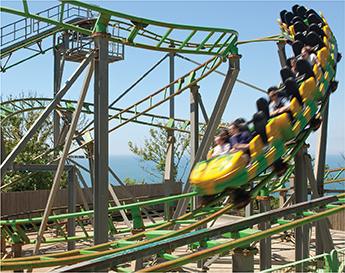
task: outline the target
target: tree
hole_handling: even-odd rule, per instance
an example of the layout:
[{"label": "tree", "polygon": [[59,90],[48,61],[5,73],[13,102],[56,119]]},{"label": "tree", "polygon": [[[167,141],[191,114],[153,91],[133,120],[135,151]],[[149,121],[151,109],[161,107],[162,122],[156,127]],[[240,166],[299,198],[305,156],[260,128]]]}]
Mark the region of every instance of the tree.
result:
[{"label": "tree", "polygon": [[[167,143],[167,129],[160,127],[156,127],[149,130],[150,137],[144,139],[143,147],[141,148],[135,144],[130,141],[128,143],[129,148],[134,154],[138,156],[138,160],[142,165],[140,166],[143,170],[151,175],[153,181],[162,182],[164,179]],[[178,172],[178,168],[182,161],[185,155],[190,153],[190,139],[188,134],[179,131],[175,131],[174,156],[174,177],[176,181],[182,178],[186,171],[188,166],[188,162],[184,162],[182,174]],[[163,125],[160,121],[157,125]]]},{"label": "tree", "polygon": [[[31,92],[25,97],[23,92],[15,103],[10,103],[16,99],[9,95],[6,103],[1,99],[3,109],[8,116],[12,111],[17,113],[3,120],[1,127],[5,146],[6,154],[10,153],[38,118],[42,111],[42,103],[34,100],[21,100],[24,98],[37,98],[37,94]],[[42,124],[18,155],[14,161],[16,164],[46,164],[52,161],[54,155],[51,153],[44,154],[53,146],[53,119],[51,114]],[[54,176],[54,172],[45,171],[41,171],[33,174],[10,185],[2,190],[3,192],[16,191],[41,190],[51,188]],[[29,173],[25,171],[9,172],[3,181],[1,181],[1,185],[7,184],[20,178]],[[67,187],[67,176],[64,172],[59,185],[64,188]],[[44,153],[42,157],[32,161],[32,159]],[[28,111],[22,111],[16,112],[21,109],[28,109]],[[85,124],[85,118],[82,118]]]},{"label": "tree", "polygon": [[[122,181],[126,184],[124,185],[137,185],[138,183],[135,178],[134,180],[133,178],[133,180],[127,177],[127,178]],[[142,179],[139,183],[140,184],[145,184],[145,179]]]},{"label": "tree", "polygon": [[[143,147],[140,148],[139,146],[134,144],[130,141],[128,143],[129,149],[137,156],[139,161],[142,165],[140,166],[143,170],[151,175],[154,179],[159,180],[156,182],[162,182],[164,179],[165,166],[167,147],[167,132],[165,128],[161,127],[155,127],[155,129],[151,128],[149,132],[151,137],[144,139]],[[188,157],[190,156],[190,135],[187,133],[179,131],[175,131],[174,156],[174,177],[175,181],[180,180],[186,172],[189,165]],[[221,122],[221,126],[229,126],[229,124]],[[177,126],[177,128],[182,129],[182,124]],[[157,125],[163,125],[160,121]],[[180,163],[184,164],[181,169]],[[177,171],[182,169],[182,172]]]}]

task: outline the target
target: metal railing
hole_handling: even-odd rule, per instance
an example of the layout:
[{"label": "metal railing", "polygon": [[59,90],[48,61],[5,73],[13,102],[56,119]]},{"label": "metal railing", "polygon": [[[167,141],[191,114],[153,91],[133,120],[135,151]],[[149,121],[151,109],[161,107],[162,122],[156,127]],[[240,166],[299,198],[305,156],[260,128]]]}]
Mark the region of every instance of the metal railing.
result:
[{"label": "metal railing", "polygon": [[[77,32],[73,32],[73,33],[70,39],[68,53],[72,55],[76,53],[87,53],[94,49],[94,40],[90,36]],[[124,45],[114,42],[109,41],[108,46],[108,54],[110,59],[113,57],[119,60],[124,60]],[[115,37],[119,37],[119,24],[115,24],[117,25],[108,26],[110,34]],[[58,37],[58,44],[62,44],[63,40],[62,35]]]},{"label": "metal railing", "polygon": [[280,266],[260,271],[260,273],[267,273],[272,272],[276,273],[281,272],[340,272],[338,273],[344,272],[345,266],[345,248],[337,250],[333,249],[330,253],[325,253],[312,257]]},{"label": "metal railing", "polygon": [[[30,18],[24,18],[12,23],[4,26],[0,28],[0,46],[2,47],[6,45],[9,45],[19,40],[26,40],[45,31],[50,27],[52,27],[52,24],[40,21]],[[60,21],[61,11],[62,13],[62,22],[75,18],[87,19],[95,17],[91,10],[68,4],[64,4],[64,10],[62,4],[58,5],[40,12],[37,15],[56,20]]]}]

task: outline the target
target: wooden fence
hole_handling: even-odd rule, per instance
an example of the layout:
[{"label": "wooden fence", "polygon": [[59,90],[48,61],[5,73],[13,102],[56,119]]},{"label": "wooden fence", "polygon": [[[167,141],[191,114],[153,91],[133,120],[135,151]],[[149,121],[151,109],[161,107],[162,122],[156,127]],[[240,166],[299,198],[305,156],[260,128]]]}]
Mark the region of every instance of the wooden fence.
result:
[{"label": "wooden fence", "polygon": [[[49,195],[50,190],[40,190],[36,191],[14,192],[5,193],[1,193],[1,216],[17,214],[23,211],[23,214],[17,218],[28,218],[28,214],[26,212],[45,209]],[[151,184],[127,185],[126,187],[131,194],[135,197],[147,197],[140,200],[149,200],[153,198],[164,197],[164,183],[159,184]],[[68,196],[67,198],[68,190],[66,189],[60,189],[57,194],[54,201],[54,207],[62,207],[67,206]],[[133,203],[133,201],[127,196],[123,194],[124,190],[119,186],[113,186],[118,199],[126,199],[125,203]],[[174,193],[177,194],[182,192],[182,182],[176,182],[174,186]],[[86,189],[83,189],[84,195],[88,203],[92,203],[92,201],[88,194]],[[82,204],[82,198],[77,193],[76,204]],[[29,217],[37,217],[36,213],[31,213]],[[109,200],[113,200],[110,194],[109,195]],[[90,189],[91,193],[92,189]]]},{"label": "wooden fence", "polygon": [[[16,217],[21,218],[28,218],[28,214],[24,213],[26,212],[45,209],[50,190],[41,190],[37,191],[13,192],[5,193],[1,193],[1,216],[16,214],[23,211],[23,214]],[[135,197],[146,197],[141,200],[149,200],[153,198],[163,197],[164,193],[164,183],[158,184],[128,185],[127,188]],[[345,212],[342,212],[328,217],[329,221],[329,225],[331,229],[345,231]],[[55,199],[54,207],[60,207],[67,206],[67,189],[60,189]],[[118,199],[126,199],[125,203],[133,203],[127,196],[123,194],[120,186],[113,186]],[[182,182],[176,182],[174,188],[174,193],[178,194],[182,192]],[[89,197],[85,189],[83,189],[85,195],[88,203],[92,203],[92,201]],[[82,199],[77,193],[77,204],[82,204]],[[30,217],[40,216],[37,213],[31,213]],[[110,194],[109,195],[109,200],[113,200]]]},{"label": "wooden fence", "polygon": [[333,229],[341,231],[345,231],[345,211],[343,211],[341,212],[336,214],[328,217],[329,221],[329,226],[332,230]]}]

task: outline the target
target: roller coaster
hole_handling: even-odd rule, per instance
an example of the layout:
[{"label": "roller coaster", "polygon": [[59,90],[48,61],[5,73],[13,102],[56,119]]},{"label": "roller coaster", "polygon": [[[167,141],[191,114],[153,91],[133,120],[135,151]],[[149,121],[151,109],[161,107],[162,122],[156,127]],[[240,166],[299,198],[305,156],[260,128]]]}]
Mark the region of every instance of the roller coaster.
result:
[{"label": "roller coaster", "polygon": [[[239,72],[239,48],[238,34],[235,30],[229,29],[173,24],[137,17],[79,1],[61,0],[61,4],[36,14],[30,13],[27,1],[23,1],[23,11],[0,7],[1,12],[22,16],[21,20],[1,27],[1,73],[51,50],[54,54],[54,98],[25,98],[1,102],[1,125],[10,124],[13,117],[32,111],[41,113],[13,149],[4,154],[4,138],[2,133],[1,176],[2,190],[40,171],[55,171],[46,208],[24,219],[8,216],[1,218],[1,246],[2,252],[1,271],[43,268],[58,272],[112,270],[118,272],[164,272],[177,270],[187,264],[198,261],[203,269],[211,268],[215,260],[233,253],[232,265],[251,272],[255,251],[252,242],[260,241],[260,270],[270,272],[271,262],[270,240],[271,236],[293,230],[296,242],[296,263],[284,267],[298,271],[318,270],[322,259],[326,260],[325,270],[344,272],[345,262],[334,257],[343,253],[344,249],[335,249],[325,218],[344,211],[344,194],[323,197],[323,186],[325,182],[324,158],[319,159],[315,176],[305,142],[313,130],[322,131],[327,124],[328,102],[337,86],[336,76],[337,64],[341,59],[336,38],[322,14],[298,5],[293,6],[291,11],[282,10],[278,24],[282,34],[255,40],[278,42],[282,81],[278,89],[288,95],[291,102],[291,118],[285,113],[271,119],[266,115],[267,111],[259,107],[252,121],[250,149],[250,165],[242,160],[242,151],[232,154],[205,160],[234,86]],[[135,123],[164,128],[169,132],[165,174],[165,197],[139,202],[108,165],[108,134],[130,123]],[[108,64],[124,60],[124,46],[169,53],[163,59],[169,55],[189,59],[179,54],[192,54],[210,56],[209,60],[165,86],[123,109],[113,106],[108,99]],[[174,131],[190,134],[192,149],[190,163],[192,170],[181,194],[172,195]],[[16,164],[15,159],[52,113],[54,117],[54,145],[25,164]],[[197,85],[227,62],[229,67],[210,118],[205,113]],[[164,104],[172,103],[176,96],[191,92],[191,120],[153,114],[153,110]],[[69,204],[64,214],[60,208],[52,208],[62,174],[68,171]],[[88,188],[79,170],[85,168],[72,159],[77,152],[82,152],[89,162],[93,193]],[[318,235],[316,239],[318,252],[311,262],[307,251],[309,232],[305,227],[315,222]],[[215,225],[216,221],[234,209],[239,209],[246,205],[246,217],[223,225]],[[270,211],[270,193],[294,191],[280,209]],[[320,65],[311,66],[299,56],[304,45],[310,45],[315,49]],[[68,242],[68,251],[54,254],[38,253],[42,244]],[[284,46],[290,44],[296,57],[299,76],[295,77],[287,66]],[[63,98],[83,72],[85,77],[78,101]],[[116,179],[131,202],[122,205],[108,179],[108,172]],[[80,64],[63,86],[62,75],[66,60]],[[76,128],[81,113],[93,116],[93,121],[80,131]],[[93,103],[84,101],[93,75],[95,99]],[[93,239],[94,246],[76,250],[75,241]],[[34,244],[33,256],[20,257],[22,246]],[[253,215],[249,212],[254,198],[260,201],[260,213]],[[339,182],[343,168],[328,171],[336,174],[329,182]],[[76,212],[74,187],[84,202]],[[11,258],[5,253],[6,243],[18,250]],[[174,250],[187,245],[190,251],[183,255],[175,255]],[[156,216],[162,217],[154,208],[162,203],[165,214],[158,223]],[[119,228],[114,224],[120,213],[126,227]],[[200,122],[197,114],[199,105],[207,122]],[[44,40],[53,37],[53,46],[45,48]],[[17,61],[15,57],[19,52],[30,55]],[[279,163],[289,163],[283,172],[277,167]],[[52,228],[60,233],[53,238],[48,234]],[[201,196],[208,196],[207,202],[197,205]],[[93,202],[92,210],[85,196],[85,190]],[[106,197],[110,193],[115,204],[110,206]],[[9,175],[17,172],[21,175],[11,180]],[[131,270],[126,266],[130,261],[136,264]],[[312,191],[312,200],[308,199],[308,190]],[[289,189],[284,185],[293,179]],[[84,193],[78,181],[84,184]],[[130,209],[131,221],[126,214]],[[318,122],[322,118],[321,129]],[[158,119],[164,122],[153,123]]]}]

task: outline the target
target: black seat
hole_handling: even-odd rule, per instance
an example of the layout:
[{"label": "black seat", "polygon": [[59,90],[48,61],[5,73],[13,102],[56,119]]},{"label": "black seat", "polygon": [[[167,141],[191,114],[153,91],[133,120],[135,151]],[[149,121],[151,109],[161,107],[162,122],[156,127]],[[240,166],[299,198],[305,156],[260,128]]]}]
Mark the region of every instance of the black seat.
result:
[{"label": "black seat", "polygon": [[269,114],[268,101],[264,98],[260,98],[256,101],[256,105],[259,113],[261,110],[265,116],[266,122],[269,118]]},{"label": "black seat", "polygon": [[294,24],[293,24],[295,32],[296,33],[302,33],[306,34],[308,30],[308,28],[303,21],[296,21],[294,19],[297,18],[301,18],[299,17],[294,17],[294,18],[293,21],[295,21]]},{"label": "black seat", "polygon": [[[264,145],[266,146],[268,144],[268,140],[266,132],[266,128],[267,120],[265,113],[263,111],[259,111],[253,115],[253,120],[255,133],[260,135]],[[268,104],[266,100],[267,108],[268,110]]]},{"label": "black seat", "polygon": [[282,10],[280,13],[281,22],[286,24],[285,18],[285,14],[287,11],[286,10]]},{"label": "black seat", "polygon": [[304,44],[300,41],[296,40],[298,41],[293,42],[292,47],[294,54],[296,57],[300,55],[301,53],[301,51],[304,46]]},{"label": "black seat", "polygon": [[311,77],[315,77],[314,73],[313,72],[312,68],[309,62],[305,59],[298,59],[297,62],[297,71],[298,71],[300,76],[303,76],[303,79],[304,81]]},{"label": "black seat", "polygon": [[291,78],[286,79],[284,83],[286,88],[286,95],[289,97],[290,101],[294,98],[296,98],[302,107],[303,103],[303,102],[299,92],[299,88],[294,78],[290,77]]},{"label": "black seat", "polygon": [[306,11],[307,11],[305,7],[303,6],[299,6],[297,10],[298,15],[304,20],[305,18],[306,20]]},{"label": "black seat", "polygon": [[321,18],[319,17],[315,14],[310,14],[307,18],[309,26],[310,25],[314,23],[319,24],[321,26],[325,25],[324,24]]},{"label": "black seat", "polygon": [[310,17],[308,16],[312,14],[317,16],[322,23],[323,21],[321,17],[316,11],[312,9],[308,9],[305,14],[306,18]]},{"label": "black seat", "polygon": [[291,12],[286,12],[284,16],[286,24],[289,26],[292,25],[292,20],[294,16],[295,15]]},{"label": "black seat", "polygon": [[319,50],[325,46],[324,42],[321,40],[320,35],[313,31],[312,31],[307,34],[307,44],[312,47],[316,49],[314,50]]},{"label": "black seat", "polygon": [[292,68],[291,61],[293,57],[289,57],[289,59],[288,57],[286,61],[286,65],[290,70]]},{"label": "black seat", "polygon": [[292,72],[290,67],[288,66],[283,67],[280,71],[280,74],[283,82],[285,82],[286,79],[291,78],[295,78],[295,76],[293,72]]},{"label": "black seat", "polygon": [[317,33],[322,39],[325,35],[324,31],[322,30],[318,24],[314,23],[310,25],[308,29],[308,32],[312,32],[313,31]]},{"label": "black seat", "polygon": [[303,19],[299,16],[295,15],[292,20],[293,24],[297,22],[303,22],[304,23]]},{"label": "black seat", "polygon": [[299,33],[296,33],[294,39],[295,37],[295,41],[298,40],[302,42],[304,46],[305,45],[308,43],[306,36],[301,32],[297,32]]},{"label": "black seat", "polygon": [[299,5],[297,4],[295,4],[292,8],[292,13],[293,11],[294,15],[298,15],[298,9]]}]

